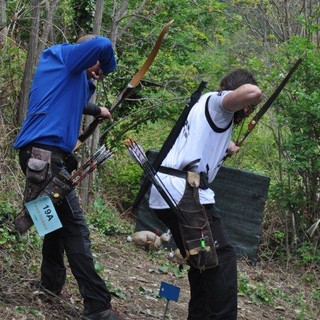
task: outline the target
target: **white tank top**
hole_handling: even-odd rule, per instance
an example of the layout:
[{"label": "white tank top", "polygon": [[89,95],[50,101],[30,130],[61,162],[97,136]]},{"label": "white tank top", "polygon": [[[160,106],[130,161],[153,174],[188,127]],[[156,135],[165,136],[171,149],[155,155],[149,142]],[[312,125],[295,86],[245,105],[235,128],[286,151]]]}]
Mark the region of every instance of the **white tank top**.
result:
[{"label": "white tank top", "polygon": [[[222,98],[231,91],[224,91],[220,93],[216,92],[211,92],[203,95],[193,107],[190,112],[184,126],[170,151],[162,163],[162,166],[183,170],[198,172],[202,171],[208,173],[209,182],[212,182],[218,171],[230,142],[233,124],[233,113],[227,111],[222,108]],[[185,179],[166,174],[158,173],[158,175],[167,190],[175,201],[174,205],[178,204],[184,193],[186,183]],[[157,209],[164,209],[169,207],[153,185],[152,185],[149,201],[150,208]],[[210,188],[205,190],[199,188],[200,202],[204,204],[214,203],[214,192]]]}]

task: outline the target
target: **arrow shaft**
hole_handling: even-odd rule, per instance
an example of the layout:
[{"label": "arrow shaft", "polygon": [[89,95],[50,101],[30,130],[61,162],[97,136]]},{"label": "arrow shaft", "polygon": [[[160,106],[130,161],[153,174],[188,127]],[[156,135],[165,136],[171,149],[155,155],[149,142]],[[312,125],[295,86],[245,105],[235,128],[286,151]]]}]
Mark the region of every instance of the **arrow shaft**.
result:
[{"label": "arrow shaft", "polygon": [[156,171],[149,161],[143,150],[134,140],[128,139],[125,143],[134,158],[138,163],[154,185],[160,194],[166,202],[171,209],[176,212],[179,219],[183,224],[189,225],[189,223],[181,211],[175,200],[171,195],[159,177]]}]

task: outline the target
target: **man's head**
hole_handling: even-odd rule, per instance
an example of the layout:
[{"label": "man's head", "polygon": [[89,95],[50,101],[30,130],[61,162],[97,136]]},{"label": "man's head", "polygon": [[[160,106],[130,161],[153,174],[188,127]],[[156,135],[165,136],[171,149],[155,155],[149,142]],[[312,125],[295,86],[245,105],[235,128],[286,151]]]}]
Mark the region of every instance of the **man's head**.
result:
[{"label": "man's head", "polygon": [[98,35],[92,34],[88,34],[83,36],[82,36],[78,39],[76,43],[79,44],[89,40],[97,36]]},{"label": "man's head", "polygon": [[[219,91],[228,90],[234,90],[245,84],[249,84],[258,85],[257,81],[256,80],[252,74],[248,70],[242,69],[236,69],[236,70],[232,72],[224,78],[222,80],[220,84],[220,88]],[[242,109],[234,113],[234,123],[235,125],[239,124],[242,120],[249,116],[254,110],[255,106],[251,105],[247,105],[249,106],[246,106]]]},{"label": "man's head", "polygon": [[[98,61],[97,60],[96,64],[87,69],[87,78],[90,79],[92,78],[96,80],[99,80],[103,78],[103,74],[100,68],[100,62]],[[79,44],[92,39],[96,37],[97,35],[92,34],[88,34],[79,38],[76,43]]]}]

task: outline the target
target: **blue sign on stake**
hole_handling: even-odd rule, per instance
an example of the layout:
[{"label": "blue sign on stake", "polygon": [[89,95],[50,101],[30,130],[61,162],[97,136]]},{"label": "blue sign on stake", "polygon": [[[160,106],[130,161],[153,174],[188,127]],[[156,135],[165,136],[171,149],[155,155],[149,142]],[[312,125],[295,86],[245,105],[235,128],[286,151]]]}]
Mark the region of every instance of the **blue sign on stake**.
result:
[{"label": "blue sign on stake", "polygon": [[177,302],[179,297],[180,289],[179,287],[169,284],[165,282],[161,282],[160,290],[159,293],[160,297],[166,298],[166,299],[175,301]]}]

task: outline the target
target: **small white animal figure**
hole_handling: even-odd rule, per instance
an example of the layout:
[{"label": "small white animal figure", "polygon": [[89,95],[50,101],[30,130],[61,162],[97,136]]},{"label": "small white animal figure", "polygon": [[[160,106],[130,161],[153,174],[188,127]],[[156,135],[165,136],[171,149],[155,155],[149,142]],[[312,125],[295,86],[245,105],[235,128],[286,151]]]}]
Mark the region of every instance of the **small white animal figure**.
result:
[{"label": "small white animal figure", "polygon": [[168,233],[164,233],[160,236],[159,236],[153,232],[145,230],[141,231],[139,231],[134,233],[132,237],[132,241],[135,245],[139,247],[143,247],[147,250],[154,249],[156,250],[160,248],[166,243],[170,241],[171,235]]}]

